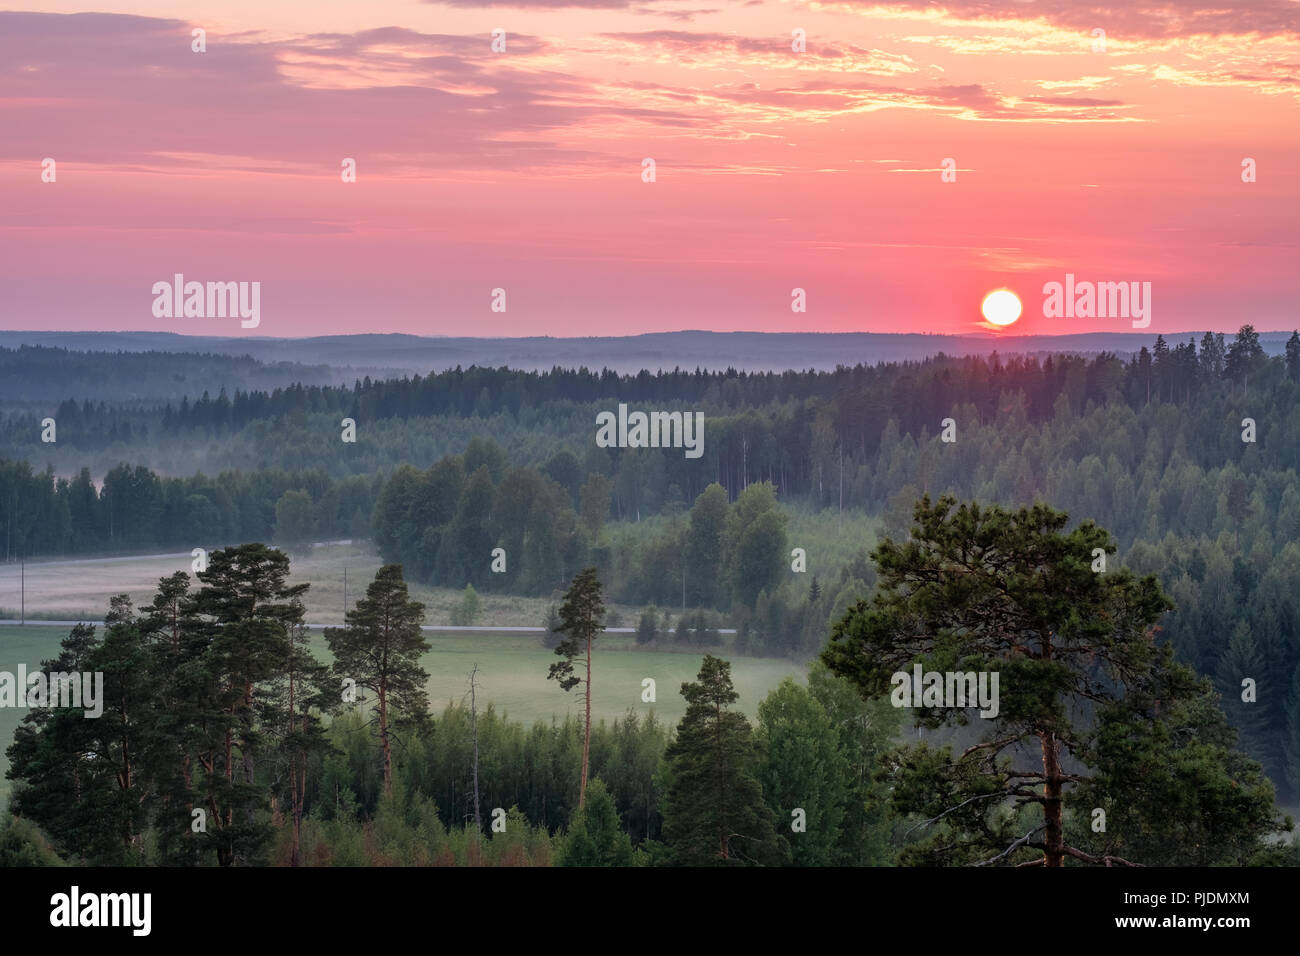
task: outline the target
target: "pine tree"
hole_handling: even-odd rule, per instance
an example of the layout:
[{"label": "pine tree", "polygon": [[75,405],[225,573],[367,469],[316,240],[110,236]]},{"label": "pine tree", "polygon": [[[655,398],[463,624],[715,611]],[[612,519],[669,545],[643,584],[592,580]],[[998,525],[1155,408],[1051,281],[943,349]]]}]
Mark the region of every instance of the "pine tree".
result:
[{"label": "pine tree", "polygon": [[424,604],[409,599],[401,564],[387,564],[379,569],[366,594],[345,617],[345,627],[325,629],[326,640],[335,658],[334,673],[342,681],[352,680],[356,688],[369,689],[377,695],[377,716],[385,795],[393,793],[392,736],[394,718],[399,712],[421,718],[429,710],[425,687],[428,675],[419,664],[419,656],[431,648],[421,629],[424,616]]},{"label": "pine tree", "polygon": [[[1135,781],[1150,792],[1183,793],[1176,824],[1195,817],[1198,799],[1215,825],[1198,846],[1203,861],[1244,862],[1244,854],[1277,825],[1270,786],[1253,764],[1231,750],[1231,734],[1207,683],[1174,660],[1172,646],[1153,641],[1153,627],[1171,604],[1152,575],[1138,580],[1128,568],[1092,571],[1093,550],[1115,551],[1109,535],[1089,520],[1067,533],[1068,516],[1040,504],[1013,512],[943,498],[935,505],[925,496],[916,506],[910,540],[900,545],[886,538],[873,553],[882,575],[873,601],[857,603],[835,626],[823,659],[833,671],[852,680],[865,697],[878,697],[921,666],[924,672],[970,672],[1000,679],[997,709],[980,720],[985,732],[958,757],[925,744],[900,748],[886,759],[896,811],[915,814],[930,835],[903,853],[906,862],[1064,866],[1067,858],[1094,864],[1156,862],[1177,857],[1188,849],[1170,828],[1170,811],[1135,792],[1124,805],[1130,842],[1117,844],[1114,830],[1101,839],[1066,837],[1066,807],[1076,789],[1094,800],[1105,799],[1105,788],[1087,786],[1089,779],[1106,780],[1114,791],[1130,779],[1114,771],[1134,753],[1144,756]],[[917,726],[965,724],[968,709],[951,700],[914,707]],[[1041,752],[1041,766],[1028,768],[1012,747]],[[1146,857],[1130,861],[1119,854],[1131,846]]]},{"label": "pine tree", "polygon": [[271,801],[268,785],[256,779],[256,762],[270,748],[264,732],[275,717],[260,705],[270,682],[281,674],[292,645],[289,629],[302,622],[304,611],[301,599],[309,584],[288,585],[289,559],[284,553],[260,543],[251,543],[212,552],[206,570],[196,573],[202,585],[195,599],[195,610],[206,619],[211,639],[202,656],[204,698],[199,719],[202,729],[196,761],[203,771],[202,795],[209,812],[206,833],[222,867],[239,861],[256,862],[272,834],[261,814]]},{"label": "pine tree", "polygon": [[121,841],[121,861],[139,861],[142,851],[139,843],[146,820],[146,805],[149,793],[142,765],[142,757],[151,738],[150,722],[153,712],[152,699],[159,687],[151,671],[151,657],[135,621],[129,597],[124,594],[111,598],[110,611],[106,617],[104,637],[88,654],[85,663],[86,672],[103,676],[102,714],[92,721],[95,759],[115,771],[108,816],[104,820],[104,825],[113,829]]},{"label": "pine tree", "polygon": [[151,605],[143,609],[137,623],[151,656],[151,674],[156,690],[151,699],[152,711],[148,719],[149,738],[141,763],[154,795],[154,827],[157,832],[160,858],[166,865],[197,865],[202,858],[203,842],[192,829],[194,807],[202,808],[202,800],[195,786],[195,760],[201,749],[206,702],[213,698],[212,679],[203,659],[212,637],[210,626],[197,614],[195,596],[190,590],[190,578],[184,571],[162,578]]},{"label": "pine tree", "polygon": [[[556,680],[566,692],[581,683],[584,687],[585,697],[584,739],[579,794],[579,810],[584,806],[588,777],[591,731],[591,658],[592,642],[603,631],[605,611],[602,596],[602,587],[595,567],[586,567],[574,577],[559,611],[560,625],[553,631],[565,635],[554,652],[564,660],[551,664],[547,678]],[[573,672],[573,661],[585,651],[586,678],[576,677]]]},{"label": "pine tree", "polygon": [[1293,331],[1292,335],[1287,341],[1285,348],[1285,362],[1288,376],[1291,380],[1300,382],[1300,331]]},{"label": "pine tree", "polygon": [[726,709],[739,698],[734,689],[728,662],[706,654],[696,683],[683,683],[681,692],[687,703],[687,712],[678,726],[674,740],[666,752],[671,780],[664,810],[664,834],[672,862],[677,865],[763,865],[784,863],[789,852],[784,840],[775,831],[773,817],[754,772],[755,753],[751,727],[743,713]]}]

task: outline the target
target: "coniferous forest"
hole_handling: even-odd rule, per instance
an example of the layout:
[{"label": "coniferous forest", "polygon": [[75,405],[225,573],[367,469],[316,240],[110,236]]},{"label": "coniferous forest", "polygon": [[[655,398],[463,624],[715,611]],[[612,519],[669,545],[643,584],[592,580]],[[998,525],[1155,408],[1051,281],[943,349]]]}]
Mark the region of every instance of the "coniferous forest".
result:
[{"label": "coniferous forest", "polygon": [[[1269,358],[1248,325],[1234,336],[1153,342],[1135,355],[986,356],[776,374],[697,370],[625,375],[579,368],[538,373],[475,367],[411,378],[210,391],[149,400],[87,398],[114,356],[77,356],[60,401],[6,405],[0,423],[0,527],[7,564],[202,549],[197,566],[148,582],[149,601],[108,594],[95,621],[51,626],[48,657],[21,662],[53,692],[61,674],[102,674],[101,715],[47,701],[28,708],[6,752],[12,789],[0,839],[0,863],[147,866],[1290,865],[1300,861],[1289,813],[1300,797],[1300,334]],[[534,674],[556,699],[554,719],[520,722],[471,682],[463,701],[433,702],[427,692],[431,619],[412,586],[464,593],[455,624],[484,625],[478,596],[547,601],[538,632],[554,663]],[[693,658],[694,678],[657,691],[680,700],[681,720],[666,721],[644,697],[614,720],[591,716],[591,693],[620,645]],[[290,581],[295,556],[334,539],[371,542],[383,562],[329,627],[307,626],[311,582]],[[674,448],[605,448],[593,439],[598,414],[619,408],[704,413],[701,456]],[[992,716],[937,698],[899,707],[895,674],[928,671],[998,674],[1000,697]],[[800,669],[745,706],[732,675],[736,660],[782,658]],[[133,358],[136,375],[169,367],[166,353]],[[238,364],[244,382],[260,377],[252,359]]]}]

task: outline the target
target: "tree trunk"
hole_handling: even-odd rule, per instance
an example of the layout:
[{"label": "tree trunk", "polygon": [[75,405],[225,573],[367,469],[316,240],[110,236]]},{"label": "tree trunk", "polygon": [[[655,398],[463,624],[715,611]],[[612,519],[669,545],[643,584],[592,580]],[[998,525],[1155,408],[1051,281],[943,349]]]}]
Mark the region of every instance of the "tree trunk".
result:
[{"label": "tree trunk", "polygon": [[[724,860],[729,859],[729,850],[726,832],[726,820],[727,814],[724,781],[723,774],[717,773],[717,779],[719,784],[718,799],[718,821],[719,857]],[[715,700],[715,750],[714,757],[715,761],[720,761],[721,753],[720,733],[721,727],[721,717],[720,702]]]},{"label": "tree trunk", "polygon": [[391,745],[388,730],[386,683],[381,681],[378,689],[380,732],[383,753],[384,769],[384,784],[385,794],[391,796],[392,792],[392,760]]},{"label": "tree trunk", "polygon": [[[293,839],[291,851],[291,866],[296,867],[301,866],[300,839],[301,805],[299,801],[298,772],[298,755],[290,753],[290,777],[291,809],[293,816]],[[288,698],[289,734],[291,739],[296,730],[295,699],[296,685],[294,674],[291,670],[289,675]]]},{"label": "tree trunk", "polygon": [[301,770],[296,775],[296,781],[294,785],[293,807],[294,825],[294,838],[292,866],[301,866],[301,827],[305,797],[305,788],[307,772],[305,755],[295,759],[295,763],[301,761]]},{"label": "tree trunk", "polygon": [[587,645],[585,695],[585,727],[582,770],[581,769],[579,810],[584,807],[588,774],[591,719],[591,696],[590,685],[591,663],[591,637],[587,636]]},{"label": "tree trunk", "polygon": [[1054,733],[1040,733],[1045,780],[1044,785],[1044,817],[1046,827],[1044,853],[1044,865],[1048,867],[1062,867],[1064,859],[1064,844],[1062,818],[1062,780],[1060,770],[1058,747]]}]

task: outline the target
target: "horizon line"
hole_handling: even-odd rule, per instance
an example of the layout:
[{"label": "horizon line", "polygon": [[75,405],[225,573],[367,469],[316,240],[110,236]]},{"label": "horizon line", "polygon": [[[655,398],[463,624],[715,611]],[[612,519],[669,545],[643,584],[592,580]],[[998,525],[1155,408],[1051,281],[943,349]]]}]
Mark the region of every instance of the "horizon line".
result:
[{"label": "horizon line", "polygon": [[[852,331],[784,330],[716,330],[688,328],[612,335],[587,335],[565,336],[549,335],[487,336],[364,331],[327,333],[301,336],[223,335],[179,332],[166,330],[125,329],[76,330],[2,329],[0,335],[160,335],[186,338],[231,341],[287,342],[354,337],[400,337],[430,340],[479,341],[519,341],[538,340],[561,341],[620,340],[667,335],[700,334],[721,336],[752,335],[771,337],[792,335],[813,336],[882,336],[945,339],[979,339],[990,343],[1010,339],[1062,339],[1086,336],[1120,336],[1142,338],[1204,335],[1212,329],[1187,329],[1171,331],[1099,330],[1056,333],[1033,332],[1023,333],[997,333],[981,330],[966,332],[893,332],[862,330]],[[1296,329],[1256,329],[1259,335],[1288,334]],[[1235,332],[1212,332],[1217,335],[1235,335]]]}]

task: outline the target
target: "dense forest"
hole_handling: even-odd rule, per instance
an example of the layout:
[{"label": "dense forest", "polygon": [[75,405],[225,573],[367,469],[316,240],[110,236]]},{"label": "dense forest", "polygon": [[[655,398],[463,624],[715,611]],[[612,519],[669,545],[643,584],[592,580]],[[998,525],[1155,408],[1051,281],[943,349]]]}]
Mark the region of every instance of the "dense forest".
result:
[{"label": "dense forest", "polygon": [[[45,412],[12,408],[0,423],[0,523],[5,559],[268,543],[291,548],[319,539],[372,538],[387,563],[422,584],[559,598],[583,567],[595,568],[607,599],[645,608],[640,629],[656,632],[656,606],[679,609],[698,638],[723,646],[715,628],[725,623],[738,631],[719,653],[815,657],[854,603],[879,594],[880,568],[864,540],[856,556],[818,575],[796,573],[790,535],[791,511],[879,516],[882,534],[901,542],[911,533],[916,502],[926,494],[1018,507],[1042,500],[1113,535],[1115,565],[1158,581],[1173,606],[1158,619],[1159,642],[1214,686],[1241,749],[1260,765],[1285,805],[1300,799],[1300,336],[1293,333],[1283,356],[1266,357],[1251,326],[1229,339],[1216,334],[1170,347],[1162,338],[1127,362],[1110,355],[947,359],[782,374],[701,371],[630,375],[558,368],[544,374],[480,367],[344,387],[308,385],[201,395],[175,403],[61,401]],[[562,861],[561,836],[575,819],[572,766],[584,747],[572,722],[526,727],[500,720],[490,707],[472,716],[482,746],[484,805],[514,808],[510,853],[467,830],[463,709],[400,715],[410,739],[389,782],[377,780],[370,727],[354,713],[334,714],[314,692],[236,729],[236,706],[213,689],[207,730],[220,725],[258,760],[200,796],[216,815],[251,821],[220,861],[472,861],[495,851],[538,862]],[[868,734],[841,747],[856,789],[832,799],[856,836],[817,862],[891,862],[905,843],[872,775],[898,720],[818,664],[808,689],[781,687],[780,708]],[[634,716],[592,731],[592,809],[582,826],[596,829],[607,800],[633,855],[664,862],[669,748],[680,733]],[[43,822],[62,853],[88,861],[172,859],[157,821],[195,802],[168,789],[212,754],[174,740],[156,744],[178,761],[134,800],[128,840],[79,833],[67,818]],[[592,441],[596,414],[619,406],[705,412],[704,455],[697,460],[668,449],[602,449]],[[141,612],[115,605],[100,636],[74,631],[67,654],[141,654],[166,662],[158,607]],[[211,646],[225,606],[216,598],[174,580],[166,608],[189,607],[196,649]],[[745,764],[765,793],[789,789],[761,755],[773,729],[760,716]],[[265,676],[268,702],[304,675],[292,669]],[[254,464],[205,474],[185,469],[193,458]],[[771,846],[773,862],[800,860],[788,842]],[[34,820],[39,787],[16,799]],[[56,420],[57,441],[41,443],[45,415]],[[1241,677],[1257,682],[1257,700],[1241,700]],[[169,653],[181,653],[189,638],[173,630]],[[279,752],[268,741],[277,735],[303,749]],[[391,847],[375,849],[379,827],[391,828]],[[344,440],[346,417],[354,421],[356,442]],[[276,620],[292,634],[294,611]],[[117,459],[101,472],[83,464]],[[20,751],[14,765],[42,759]],[[292,840],[279,824],[297,819]]]}]

